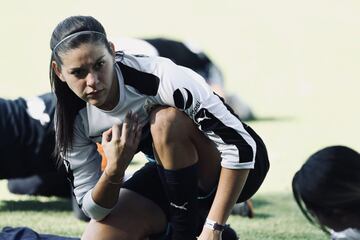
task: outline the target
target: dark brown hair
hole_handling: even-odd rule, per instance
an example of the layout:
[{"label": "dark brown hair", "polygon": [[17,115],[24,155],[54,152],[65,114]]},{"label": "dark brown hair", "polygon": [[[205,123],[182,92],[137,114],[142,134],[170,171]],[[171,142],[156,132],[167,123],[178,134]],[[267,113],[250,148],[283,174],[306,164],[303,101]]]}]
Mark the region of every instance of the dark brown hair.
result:
[{"label": "dark brown hair", "polygon": [[[85,107],[86,103],[81,99],[68,87],[67,83],[61,81],[56,74],[52,66],[53,60],[61,68],[62,63],[61,59],[61,55],[72,49],[79,47],[82,43],[100,43],[105,45],[111,54],[110,45],[106,38],[106,33],[101,23],[91,16],[71,16],[59,23],[55,28],[52,34],[50,42],[50,47],[52,51],[50,63],[50,81],[52,89],[56,95],[57,99],[56,112],[55,118],[56,138],[55,155],[59,161],[61,156],[65,157],[69,149],[72,145],[74,121],[79,110]],[[76,34],[76,33],[83,32],[87,34]]]}]

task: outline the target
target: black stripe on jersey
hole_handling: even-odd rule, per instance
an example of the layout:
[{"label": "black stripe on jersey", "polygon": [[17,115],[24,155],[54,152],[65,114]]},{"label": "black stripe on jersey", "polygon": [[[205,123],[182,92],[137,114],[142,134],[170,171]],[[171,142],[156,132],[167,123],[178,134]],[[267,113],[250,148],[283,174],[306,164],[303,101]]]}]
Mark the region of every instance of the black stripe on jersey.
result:
[{"label": "black stripe on jersey", "polygon": [[184,110],[188,109],[192,104],[193,102],[193,98],[191,93],[188,89],[184,88],[182,89],[176,89],[173,94],[173,97],[175,105],[178,108]]},{"label": "black stripe on jersey", "polygon": [[[229,105],[225,102],[224,98],[218,95],[217,93],[213,92],[213,94],[217,96],[222,102],[230,113],[240,120],[241,120],[241,119]],[[244,126],[244,123],[243,124]]]},{"label": "black stripe on jersey", "polygon": [[[195,116],[195,121],[201,126],[201,130],[205,132],[208,131],[213,131],[216,135],[220,137],[224,143],[234,145],[238,148],[239,152],[239,163],[252,162],[253,160],[253,152],[252,148],[238,132],[232,128],[225,125],[205,108],[201,108]],[[245,128],[247,126],[243,124]]]},{"label": "black stripe on jersey", "polygon": [[[70,167],[70,164],[68,160],[63,159],[63,161],[65,168],[66,172],[66,176],[72,187],[72,193],[75,198],[77,197],[75,197],[74,188],[75,190],[74,183],[74,177],[73,172]],[[76,200],[76,202],[80,209],[82,208],[82,204],[79,204]]]},{"label": "black stripe on jersey", "polygon": [[64,167],[65,165],[67,179],[68,179],[70,183],[74,190],[74,177],[73,172],[70,166],[70,164],[68,160],[63,159]]},{"label": "black stripe on jersey", "polygon": [[131,67],[125,65],[119,62],[117,62],[117,63],[121,70],[121,72],[124,78],[124,83],[133,87],[138,90],[141,94],[145,94],[149,96],[155,96],[157,93],[159,87],[160,79],[156,76],[155,75],[139,71],[138,70]]}]

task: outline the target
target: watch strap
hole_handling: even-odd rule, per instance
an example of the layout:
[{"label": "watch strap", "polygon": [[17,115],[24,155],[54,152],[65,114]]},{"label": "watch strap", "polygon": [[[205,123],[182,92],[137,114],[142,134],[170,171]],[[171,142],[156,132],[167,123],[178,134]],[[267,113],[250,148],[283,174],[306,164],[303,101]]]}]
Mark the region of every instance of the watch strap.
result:
[{"label": "watch strap", "polygon": [[225,225],[220,224],[213,220],[207,218],[205,222],[204,227],[205,227],[214,231],[217,231],[222,232],[224,230],[225,226]]}]

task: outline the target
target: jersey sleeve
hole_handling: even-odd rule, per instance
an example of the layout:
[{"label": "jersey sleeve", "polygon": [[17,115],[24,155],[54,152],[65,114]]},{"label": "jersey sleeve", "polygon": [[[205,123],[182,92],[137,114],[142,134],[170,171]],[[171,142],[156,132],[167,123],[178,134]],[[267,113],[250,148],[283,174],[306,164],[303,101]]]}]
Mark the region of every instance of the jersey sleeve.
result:
[{"label": "jersey sleeve", "polygon": [[218,96],[213,93],[202,77],[190,69],[176,65],[170,61],[166,61],[163,65],[159,67],[157,74],[161,75],[158,96],[161,100],[163,105],[167,105],[175,107],[184,112],[193,120],[200,130],[212,140],[216,145],[221,154],[221,165],[226,168],[235,169],[249,169],[254,168],[256,151],[256,142],[246,129],[248,127],[240,121],[228,108]]},{"label": "jersey sleeve", "polygon": [[92,190],[98,181],[102,173],[101,170],[101,157],[97,150],[97,145],[86,136],[85,130],[86,124],[78,114],[74,124],[74,134],[72,148],[70,149],[65,157],[65,165],[67,169],[69,178],[72,181],[74,194],[79,205],[87,216],[96,220],[100,220],[110,213],[112,209],[104,208],[94,202],[91,195]]}]

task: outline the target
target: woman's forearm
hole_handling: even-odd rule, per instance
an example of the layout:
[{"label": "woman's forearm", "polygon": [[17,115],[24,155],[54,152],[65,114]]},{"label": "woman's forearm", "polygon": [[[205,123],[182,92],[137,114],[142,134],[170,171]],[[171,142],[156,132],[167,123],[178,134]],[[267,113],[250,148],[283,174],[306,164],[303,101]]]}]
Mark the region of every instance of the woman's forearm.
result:
[{"label": "woman's forearm", "polygon": [[220,224],[225,224],[231,212],[232,208],[236,202],[245,184],[249,171],[248,169],[242,169],[238,170],[232,169],[222,168],[215,198],[209,213],[208,218]]},{"label": "woman's forearm", "polygon": [[105,208],[110,208],[114,207],[118,200],[119,192],[122,185],[122,180],[123,176],[110,176],[104,172],[103,173],[94,188],[92,192],[92,197],[95,203]]},{"label": "woman's forearm", "polygon": [[125,171],[130,163],[138,147],[141,137],[141,129],[142,127],[139,123],[137,115],[129,111],[122,125],[115,124],[109,129],[102,134],[102,144],[105,155],[107,159],[107,164],[99,180],[92,191],[92,197],[95,203],[105,208],[113,208],[118,200],[119,192],[122,185],[124,174],[125,176]]}]

